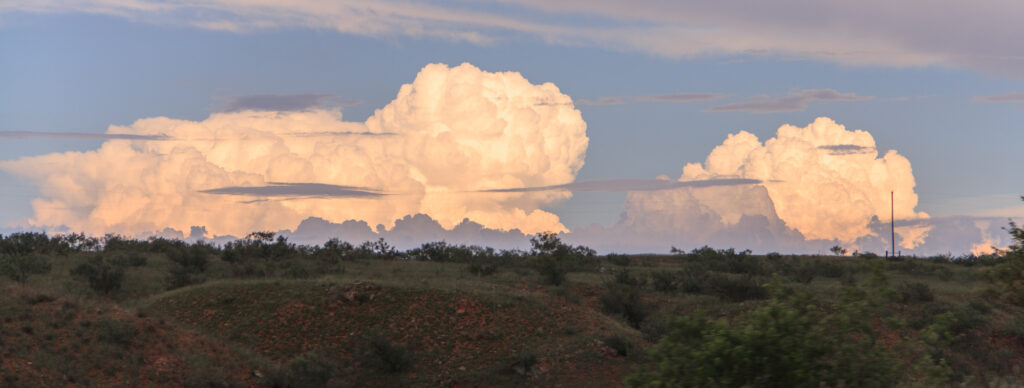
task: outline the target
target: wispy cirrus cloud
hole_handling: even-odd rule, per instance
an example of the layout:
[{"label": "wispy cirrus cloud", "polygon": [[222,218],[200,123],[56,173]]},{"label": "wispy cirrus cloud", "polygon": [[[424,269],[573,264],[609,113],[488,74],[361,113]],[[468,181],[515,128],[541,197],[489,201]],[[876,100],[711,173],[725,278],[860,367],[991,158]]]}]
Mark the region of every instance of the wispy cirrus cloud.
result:
[{"label": "wispy cirrus cloud", "polygon": [[729,2],[638,0],[509,0],[489,3],[467,2],[412,2],[392,0],[362,1],[261,1],[205,0],[186,2],[167,2],[156,0],[97,0],[85,2],[66,0],[41,0],[0,4],[0,13],[20,12],[51,13],[73,12],[109,15],[139,22],[176,25],[220,31],[241,32],[265,29],[294,28],[333,30],[345,34],[386,38],[398,36],[450,40],[485,45],[526,37],[561,46],[587,46],[639,52],[674,58],[702,56],[733,57],[737,55],[783,59],[814,60],[851,65],[914,66],[940,65],[1024,77],[1024,24],[1019,23],[1024,3],[1012,0],[986,0],[944,3],[940,11],[920,12],[935,6],[927,0],[905,0],[896,5],[887,0],[798,2],[794,1],[768,2],[749,0]]},{"label": "wispy cirrus cloud", "polygon": [[974,101],[983,102],[993,102],[1016,103],[1024,103],[1024,92],[1014,92],[1010,93],[1000,94],[995,95],[983,96],[978,96],[974,98]]},{"label": "wispy cirrus cloud", "polygon": [[816,101],[856,101],[871,100],[873,96],[860,96],[853,93],[841,93],[833,89],[806,89],[783,97],[771,98],[767,96],[757,96],[748,101],[728,104],[713,107],[706,110],[708,112],[736,112],[759,113],[773,113],[802,111],[806,109],[809,103]]}]

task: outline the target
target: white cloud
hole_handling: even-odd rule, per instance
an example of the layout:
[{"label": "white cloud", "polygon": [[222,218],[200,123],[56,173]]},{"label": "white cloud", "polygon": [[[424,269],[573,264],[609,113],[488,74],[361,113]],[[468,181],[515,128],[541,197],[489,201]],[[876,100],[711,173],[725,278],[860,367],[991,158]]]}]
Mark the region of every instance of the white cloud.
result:
[{"label": "white cloud", "polygon": [[[872,233],[868,227],[873,218],[888,221],[890,217],[890,191],[895,192],[895,215],[897,219],[927,218],[927,214],[914,211],[918,198],[914,190],[915,183],[909,161],[893,150],[878,158],[873,137],[867,131],[857,130],[851,131],[827,118],[819,118],[805,128],[784,125],[778,129],[776,136],[762,143],[754,135],[744,131],[731,135],[711,152],[703,164],[691,163],[684,166],[680,181],[726,178],[756,179],[763,182],[764,195],[737,192],[735,188],[667,191],[654,193],[631,193],[627,202],[626,221],[634,223],[647,223],[652,219],[673,220],[672,228],[685,228],[686,220],[709,216],[724,224],[734,224],[743,216],[761,215],[771,220],[776,218],[808,239],[836,240],[848,243]],[[836,144],[848,148],[854,146],[871,152],[835,154],[828,149]],[[679,212],[700,214],[700,216],[677,216]],[[914,241],[913,233],[908,232],[905,241]],[[700,196],[694,193],[713,193]]]},{"label": "white cloud", "polygon": [[[199,122],[158,117],[139,120],[127,127],[111,127],[108,132],[146,136],[163,135],[175,141],[108,140],[96,151],[58,153],[0,162],[0,168],[38,185],[42,197],[33,201],[32,225],[64,225],[72,229],[92,233],[114,232],[132,234],[168,227],[184,231],[195,225],[205,225],[210,233],[244,235],[252,231],[291,228],[312,215],[336,222],[352,219],[387,225],[408,214],[425,213],[446,227],[453,227],[467,217],[492,229],[521,229],[526,232],[565,231],[557,216],[540,209],[542,205],[570,196],[566,192],[471,194],[465,192],[491,188],[541,186],[570,183],[583,164],[587,144],[586,125],[570,98],[549,83],[534,86],[517,72],[489,73],[467,64],[455,67],[437,64],[424,67],[413,82],[402,86],[395,99],[363,123],[342,121],[340,111],[320,108],[301,111],[245,111],[214,114]],[[339,192],[339,187],[373,188],[402,195],[369,196],[322,196],[282,200],[260,200],[259,192],[246,191],[258,200],[241,202],[237,196],[215,194],[217,189],[262,187],[282,191],[278,182],[290,182],[287,193],[309,194],[309,190]],[[297,133],[391,134],[387,136],[293,136]]]}]

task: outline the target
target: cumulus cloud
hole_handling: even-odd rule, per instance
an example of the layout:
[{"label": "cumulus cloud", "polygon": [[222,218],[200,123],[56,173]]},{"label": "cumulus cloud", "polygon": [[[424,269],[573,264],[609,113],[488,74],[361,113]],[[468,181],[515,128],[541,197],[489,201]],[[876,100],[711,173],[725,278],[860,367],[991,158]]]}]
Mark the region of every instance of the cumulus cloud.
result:
[{"label": "cumulus cloud", "polygon": [[[452,67],[436,63],[423,68],[413,82],[402,86],[395,99],[362,123],[343,121],[339,110],[318,108],[298,111],[256,111],[220,112],[200,122],[159,117],[142,119],[126,127],[112,127],[107,132],[147,136],[168,136],[178,141],[156,142],[113,138],[94,151],[57,153],[0,162],[0,168],[37,185],[42,196],[33,201],[32,225],[60,225],[91,233],[113,232],[131,234],[168,227],[181,231],[202,224],[210,233],[243,235],[254,230],[274,230],[293,227],[312,215],[334,222],[353,219],[386,226],[408,214],[425,213],[445,227],[454,227],[467,217],[494,230],[519,228],[525,232],[566,230],[557,217],[539,207],[570,196],[565,192],[497,193],[484,196],[459,193],[495,188],[545,186],[571,182],[582,166],[587,146],[586,125],[568,97],[551,83],[536,85],[514,72],[488,73],[468,64]],[[405,195],[357,197],[319,196],[299,199],[240,202],[226,194],[238,194],[254,187],[257,192],[336,193],[339,187],[373,188]],[[297,133],[349,133],[392,134],[388,136],[293,136]],[[286,186],[272,182],[301,182]]]},{"label": "cumulus cloud", "polygon": [[[725,187],[710,189],[629,193],[624,221],[633,224],[651,224],[661,227],[685,228],[691,218],[694,224],[707,224],[699,219],[710,218],[716,223],[734,224],[745,216],[763,216],[769,221],[777,218],[807,239],[835,240],[849,243],[872,233],[869,224],[875,219],[886,221],[890,220],[890,191],[895,193],[895,218],[900,219],[926,218],[928,214],[914,211],[918,198],[914,190],[915,183],[909,160],[892,150],[879,158],[873,137],[866,131],[850,130],[828,118],[821,117],[806,127],[784,125],[778,129],[776,136],[762,143],[755,135],[744,131],[731,135],[711,152],[703,163],[686,164],[678,181],[730,178],[754,179],[762,182],[763,192],[737,187]],[[831,145],[855,146],[873,151],[837,155],[820,151],[822,146]],[[914,241],[913,234],[908,230],[907,241]]]},{"label": "cumulus cloud", "polygon": [[708,112],[738,112],[761,113],[772,113],[802,111],[806,109],[809,103],[815,101],[860,101],[874,98],[869,96],[859,96],[853,93],[841,93],[832,89],[806,89],[788,96],[776,98],[770,98],[766,96],[758,96],[747,102],[734,103],[713,107],[706,110]]}]

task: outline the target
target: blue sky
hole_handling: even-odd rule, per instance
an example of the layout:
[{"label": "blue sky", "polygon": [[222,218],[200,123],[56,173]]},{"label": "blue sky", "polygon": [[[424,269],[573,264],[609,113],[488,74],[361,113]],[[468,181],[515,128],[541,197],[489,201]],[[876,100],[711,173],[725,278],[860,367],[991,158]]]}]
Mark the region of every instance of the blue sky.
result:
[{"label": "blue sky", "polygon": [[[0,5],[0,131],[104,133],[110,125],[129,125],[138,119],[161,116],[200,122],[240,95],[329,94],[333,101],[347,101],[341,109],[346,121],[362,121],[394,99],[400,85],[410,83],[425,64],[469,62],[485,72],[517,71],[533,84],[551,82],[578,104],[589,139],[584,163],[575,180],[678,177],[685,163],[700,162],[730,134],[748,130],[764,142],[784,123],[801,127],[824,115],[847,127],[871,132],[881,153],[895,149],[911,163],[919,200],[916,210],[939,216],[1024,216],[1019,196],[1024,193],[1024,95],[1024,71],[1012,67],[1024,54],[1021,44],[998,45],[1024,33],[1018,26],[1003,26],[964,32],[984,49],[938,36],[932,41],[896,28],[866,29],[864,41],[840,39],[846,28],[825,29],[820,38],[777,27],[791,22],[790,17],[766,14],[763,20],[718,10],[696,11],[719,16],[700,26],[685,18],[686,8],[647,12],[615,17],[616,3],[600,1],[591,7],[512,2],[498,6],[472,3],[380,3],[400,8],[432,7],[422,17],[411,11],[350,27],[344,10],[322,17],[300,6],[291,17],[274,18],[274,7],[253,7],[260,12],[246,13],[217,2],[193,9],[136,11],[112,5],[95,8],[57,3]],[[593,223],[609,226],[620,218],[627,193],[576,193],[572,199],[543,205],[570,229]],[[104,139],[0,136],[0,160],[99,148]],[[30,200],[41,196],[36,184],[0,170],[0,224],[17,224],[33,216]],[[824,89],[856,97],[845,101],[805,100],[782,112],[708,111],[716,107],[762,99],[794,98],[807,90]],[[648,45],[645,36],[666,29],[685,29],[695,25],[740,41],[752,25],[766,30],[763,39],[734,49],[714,39],[692,43],[694,38],[682,32],[677,44],[698,46],[691,50],[674,47],[671,33]],[[646,101],[652,95],[708,93],[719,97],[695,102]],[[501,20],[473,22],[471,18],[437,16],[432,14],[478,12]],[[848,21],[839,16],[822,25],[846,26],[864,22],[854,13]],[[939,10],[919,23],[955,17],[956,10]],[[840,54],[816,55],[819,46],[832,44]],[[1008,95],[1009,102],[984,102],[984,96]],[[978,6],[991,13],[999,14],[1001,2]],[[585,104],[615,97],[621,104]],[[858,58],[858,50],[879,48]],[[621,28],[623,38],[608,36]],[[965,28],[975,19],[966,15]]]}]

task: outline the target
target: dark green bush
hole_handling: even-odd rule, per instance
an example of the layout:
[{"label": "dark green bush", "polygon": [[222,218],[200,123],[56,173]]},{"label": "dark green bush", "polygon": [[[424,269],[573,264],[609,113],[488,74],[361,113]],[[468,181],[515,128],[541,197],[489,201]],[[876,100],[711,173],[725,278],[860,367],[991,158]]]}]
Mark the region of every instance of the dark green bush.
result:
[{"label": "dark green bush", "polygon": [[679,285],[677,281],[675,273],[668,271],[655,271],[650,274],[652,287],[657,291],[665,293],[670,293],[675,291],[678,289]]},{"label": "dark green bush", "polygon": [[632,260],[629,255],[617,254],[607,254],[606,259],[612,264],[618,266],[628,266],[631,264]]},{"label": "dark green bush", "polygon": [[51,268],[50,264],[42,257],[30,252],[28,253],[6,254],[0,256],[0,273],[14,281],[24,284],[31,275],[48,273]]},{"label": "dark green bush", "polygon": [[619,356],[626,356],[633,352],[635,347],[629,342],[620,336],[614,335],[604,339],[604,344],[610,348],[616,351]]},{"label": "dark green bush", "polygon": [[497,271],[498,267],[496,264],[482,263],[478,262],[474,262],[468,266],[468,271],[472,274],[478,276],[489,276],[493,274]]},{"label": "dark green bush", "polygon": [[541,257],[536,260],[534,267],[536,271],[540,274],[543,283],[549,285],[561,285],[566,279],[569,270],[568,265],[559,261],[552,257]]},{"label": "dark green bush", "polygon": [[704,283],[701,287],[701,292],[707,294],[715,295],[730,301],[736,302],[753,299],[763,299],[768,297],[768,291],[757,279],[751,276],[730,276],[723,274],[712,273],[707,276]]},{"label": "dark green bush", "polygon": [[99,332],[97,337],[100,341],[125,347],[129,346],[134,338],[138,334],[138,330],[128,322],[110,319],[103,319],[98,322],[97,328]]},{"label": "dark green bush", "polygon": [[376,365],[378,370],[388,373],[399,373],[409,370],[412,366],[412,359],[408,350],[402,345],[393,343],[390,339],[378,331],[374,331],[365,339],[367,348],[366,351],[369,363]]},{"label": "dark green bush", "polygon": [[926,284],[918,282],[902,283],[897,289],[898,295],[901,303],[908,304],[927,302],[930,302],[934,300],[934,293],[931,288],[931,287]]},{"label": "dark green bush", "polygon": [[526,376],[535,374],[536,372],[534,368],[538,361],[538,357],[533,352],[523,352],[516,358],[511,367],[514,372]]},{"label": "dark green bush", "polygon": [[615,282],[607,284],[607,291],[600,296],[599,299],[605,313],[622,317],[632,327],[639,329],[644,320],[649,313],[650,307],[642,300],[639,286]]},{"label": "dark green bush", "polygon": [[338,372],[338,368],[336,364],[329,360],[320,353],[314,351],[301,354],[288,362],[286,371],[287,377],[287,382],[284,386],[296,388],[323,388]]},{"label": "dark green bush", "polygon": [[89,284],[90,288],[97,292],[108,295],[121,289],[124,277],[124,271],[121,267],[113,266],[106,262],[102,255],[96,255],[71,270],[71,275],[85,279]]},{"label": "dark green bush", "polygon": [[141,267],[147,265],[147,258],[143,254],[139,253],[132,253],[127,255],[121,254],[117,255],[113,257],[110,261],[111,264],[116,266],[123,267]]},{"label": "dark green bush", "polygon": [[878,333],[862,318],[865,312],[860,304],[849,304],[830,314],[823,313],[814,297],[806,292],[791,294],[778,292],[769,304],[750,313],[743,321],[732,324],[695,315],[680,317],[671,324],[671,331],[650,354],[654,364],[629,377],[626,384],[636,387],[700,386],[739,387],[743,386],[760,387],[873,386],[878,387],[894,386],[898,381],[897,358],[876,340]]}]

